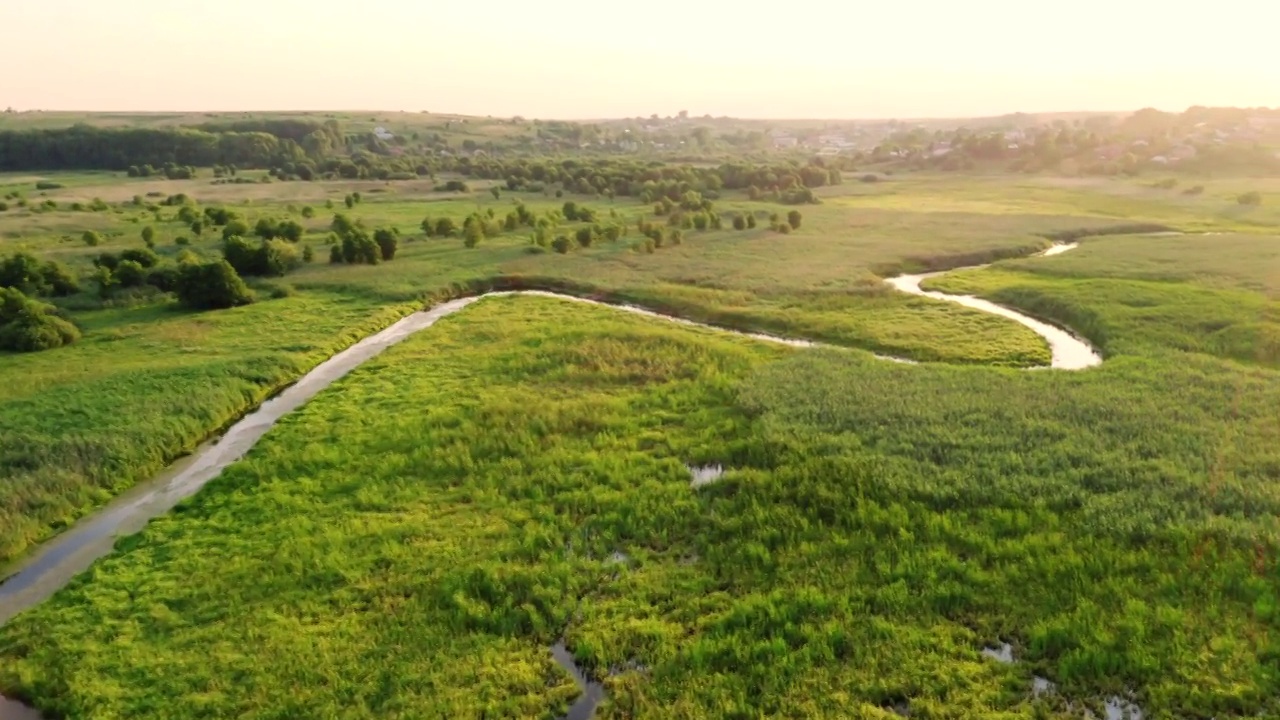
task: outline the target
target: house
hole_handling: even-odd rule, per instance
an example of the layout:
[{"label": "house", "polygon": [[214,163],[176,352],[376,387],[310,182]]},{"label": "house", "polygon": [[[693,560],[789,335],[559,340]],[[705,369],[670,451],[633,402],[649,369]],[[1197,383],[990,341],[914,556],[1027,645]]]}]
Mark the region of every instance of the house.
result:
[{"label": "house", "polygon": [[379,126],[374,129],[373,134],[380,140],[390,140],[395,136],[383,126]]}]

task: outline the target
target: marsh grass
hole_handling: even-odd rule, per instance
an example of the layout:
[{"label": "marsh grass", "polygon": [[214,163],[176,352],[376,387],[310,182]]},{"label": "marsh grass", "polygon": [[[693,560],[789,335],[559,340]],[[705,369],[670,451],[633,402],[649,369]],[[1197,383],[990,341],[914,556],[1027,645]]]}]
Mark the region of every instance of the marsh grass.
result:
[{"label": "marsh grass", "polygon": [[[1280,543],[1275,372],[1236,372],[1229,363],[1192,353],[1168,362],[1125,357],[1083,374],[884,364],[860,353],[790,350],[549,299],[510,297],[481,301],[358,369],[281,423],[242,461],[65,590],[0,631],[0,687],[58,716],[548,717],[565,709],[577,691],[546,648],[563,635],[580,663],[609,686],[603,717],[885,716],[897,704],[925,717],[1068,717],[1066,704],[1133,690],[1152,716],[1229,717],[1276,711],[1280,680],[1273,672],[1280,580],[1271,566]],[[720,463],[727,473],[712,486],[690,489],[686,464]],[[980,649],[997,639],[1012,643],[1023,662],[1006,666],[983,659]],[[1062,695],[1032,698],[1032,674],[1054,679]]]}]

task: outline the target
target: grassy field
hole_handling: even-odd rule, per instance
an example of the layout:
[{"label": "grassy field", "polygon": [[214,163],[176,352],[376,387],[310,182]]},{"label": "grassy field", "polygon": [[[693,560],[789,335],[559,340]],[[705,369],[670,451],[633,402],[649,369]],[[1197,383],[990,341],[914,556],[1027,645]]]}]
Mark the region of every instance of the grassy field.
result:
[{"label": "grassy field", "polygon": [[[559,636],[610,691],[600,717],[894,717],[894,706],[926,718],[1076,717],[1108,695],[1132,695],[1152,717],[1239,717],[1280,712],[1280,616],[1278,451],[1280,375],[1189,352],[1170,362],[1124,356],[1086,373],[1021,373],[999,369],[884,364],[863,354],[778,348],[545,299],[507,298],[474,305],[361,368],[275,428],[249,457],[54,598],[0,630],[0,686],[58,717],[552,717],[577,693],[547,649]],[[722,463],[728,470],[718,483],[692,490],[685,464]],[[981,657],[982,646],[1012,643],[1018,662],[1007,666]],[[1056,682],[1056,693],[1034,697],[1033,674]]]},{"label": "grassy field", "polygon": [[[237,184],[128,178],[113,173],[62,173],[49,176],[66,187],[35,191],[33,176],[0,176],[0,196],[20,194],[0,216],[0,255],[23,250],[63,262],[85,274],[99,253],[140,247],[143,227],[155,228],[157,253],[170,260],[183,252],[219,257],[218,230],[208,227],[200,237],[175,219],[179,208],[153,204],[182,192],[203,207],[229,207],[253,223],[262,216],[302,221],[318,261],[283,279],[259,284],[260,304],[212,316],[171,311],[163,298],[116,298],[106,311],[91,291],[65,302],[87,334],[79,345],[0,363],[0,378],[24,389],[0,401],[0,425],[10,429],[0,440],[0,478],[16,490],[0,499],[0,563],[197,444],[201,439],[341,346],[431,298],[463,293],[503,276],[521,276],[540,286],[574,285],[712,323],[816,339],[919,360],[1015,366],[1044,364],[1048,348],[1026,328],[986,314],[890,291],[878,279],[905,270],[946,268],[1028,253],[1047,245],[1044,234],[1070,229],[1107,227],[1123,222],[1173,222],[1237,232],[1242,225],[1218,195],[1238,189],[1228,180],[1195,198],[1130,182],[1004,178],[904,177],[825,189],[824,204],[805,208],[802,229],[786,237],[765,229],[692,232],[683,244],[650,254],[635,251],[638,219],[654,219],[649,208],[630,201],[576,197],[610,221],[628,223],[624,239],[564,255],[532,252],[526,232],[514,232],[467,250],[458,239],[423,238],[418,226],[424,216],[461,218],[472,212],[494,210],[500,217],[521,201],[540,214],[564,203],[550,194],[504,193],[496,199],[480,181],[466,194],[435,193],[431,181]],[[396,261],[378,266],[329,266],[324,241],[332,214],[342,210],[371,226],[394,226],[406,236]],[[784,212],[787,208],[728,197],[716,203],[721,214]],[[1253,209],[1255,223],[1280,222],[1269,206]],[[1249,337],[1231,338],[1236,356],[1254,351]],[[88,248],[80,238],[86,229],[100,233],[102,245]],[[237,359],[226,358],[227,336],[238,335]],[[259,334],[264,315],[279,329],[270,338]],[[342,200],[357,191],[364,199],[348,211]],[[1266,261],[1255,264],[1255,282],[1266,282]],[[56,459],[70,454],[85,461],[62,466]],[[104,211],[82,210],[96,200],[107,203]],[[176,389],[167,401],[154,398],[162,388]],[[1212,324],[1218,311],[1210,308],[1199,321]],[[1223,307],[1233,318],[1251,310]],[[207,333],[210,322],[225,330]]]},{"label": "grassy field", "polygon": [[[80,173],[51,176],[66,187],[37,192],[35,176],[0,176],[0,255],[28,251],[87,275],[97,254],[142,247],[141,230],[151,225],[161,257],[220,255],[216,228],[195,236],[171,206],[148,206],[176,193],[256,219],[297,219],[318,259],[283,278],[252,281],[259,302],[230,310],[194,314],[156,293],[80,294],[57,301],[84,333],[73,346],[0,359],[0,564],[157,470],[338,349],[426,303],[500,284],[559,288],[631,302],[730,327],[767,331],[933,362],[901,367],[861,352],[791,351],[538,298],[487,299],[381,357],[282,422],[244,462],[46,603],[0,630],[0,691],[25,697],[55,717],[547,717],[567,707],[576,691],[546,650],[559,636],[611,691],[605,717],[888,717],[905,703],[914,717],[1075,717],[1108,695],[1133,693],[1152,717],[1217,718],[1279,713],[1280,478],[1280,224],[1273,181],[1214,179],[1195,197],[1136,181],[1017,177],[906,176],[829,188],[789,236],[765,230],[688,232],[682,244],[639,252],[636,223],[653,209],[627,200],[500,192],[436,193],[427,181],[215,184]],[[423,238],[422,218],[508,212],[518,200],[541,215],[572,199],[629,228],[624,238],[561,255],[531,247],[527,228],[465,248],[459,238]],[[1080,373],[1014,371],[1049,359],[1043,342],[1020,325],[946,303],[892,293],[879,280],[894,273],[995,262],[930,280],[932,288],[983,295],[1074,329],[1105,351],[1103,367]],[[328,265],[325,235],[337,211],[404,234],[396,260],[375,266]],[[1209,234],[1087,237],[1073,254],[1023,260],[1055,234],[1150,222]],[[684,464],[721,463],[730,469],[719,484],[691,491]],[[788,211],[731,194],[715,203],[721,215]],[[977,652],[996,641],[1013,644],[1019,663],[996,665]],[[1264,192],[1263,206],[1243,209],[1231,199],[1245,188]],[[1060,692],[1036,698],[1029,691],[1033,674],[1053,680]]]}]

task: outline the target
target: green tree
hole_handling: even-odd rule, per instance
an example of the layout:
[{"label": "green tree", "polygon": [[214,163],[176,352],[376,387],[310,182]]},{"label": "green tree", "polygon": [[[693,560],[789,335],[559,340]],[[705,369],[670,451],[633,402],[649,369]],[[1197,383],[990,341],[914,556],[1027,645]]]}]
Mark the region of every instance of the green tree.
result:
[{"label": "green tree", "polygon": [[594,233],[592,228],[588,227],[579,228],[575,233],[577,244],[584,248],[587,248],[591,246],[594,240]]},{"label": "green tree", "polygon": [[231,265],[224,260],[218,260],[206,263],[187,263],[180,266],[178,282],[176,292],[180,302],[188,307],[201,310],[230,308],[251,303],[253,299],[246,285]]},{"label": "green tree", "polygon": [[375,231],[373,238],[380,250],[380,256],[383,261],[389,261],[393,260],[398,249],[399,235],[398,231],[393,228],[380,228]]},{"label": "green tree", "polygon": [[70,344],[80,337],[80,331],[69,322],[57,316],[54,307],[27,297],[17,289],[0,287],[0,350],[19,352],[32,352],[52,349]]},{"label": "green tree", "polygon": [[484,232],[483,223],[477,220],[476,221],[467,223],[464,228],[464,245],[468,248],[475,248],[485,237]]},{"label": "green tree", "polygon": [[567,254],[572,247],[573,241],[566,235],[558,235],[551,243],[553,249],[558,253],[563,254]]},{"label": "green tree", "polygon": [[742,215],[735,215],[733,219],[733,226],[735,230],[745,230],[747,226],[746,218]]},{"label": "green tree", "polygon": [[496,186],[490,187],[490,192],[495,199],[500,199],[501,195],[501,190]]},{"label": "green tree", "polygon": [[141,237],[145,244],[150,247],[154,244],[155,230],[152,226],[148,225],[143,228],[141,232]]},{"label": "green tree", "polygon": [[96,231],[85,231],[82,235],[82,240],[84,244],[91,247],[95,247],[101,244],[101,237]]},{"label": "green tree", "polygon": [[797,210],[792,210],[788,212],[787,219],[789,226],[793,229],[799,229],[802,221],[802,214]]}]

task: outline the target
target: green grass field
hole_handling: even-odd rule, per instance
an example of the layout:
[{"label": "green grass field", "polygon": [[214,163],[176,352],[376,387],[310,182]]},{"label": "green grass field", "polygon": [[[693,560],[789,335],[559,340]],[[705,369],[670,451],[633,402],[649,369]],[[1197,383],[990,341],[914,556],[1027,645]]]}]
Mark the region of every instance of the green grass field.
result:
[{"label": "green grass field", "polygon": [[[653,211],[633,201],[489,192],[482,182],[464,196],[432,192],[428,183],[321,182],[224,185],[83,173],[54,176],[66,188],[37,193],[33,177],[0,177],[0,196],[20,189],[29,206],[0,212],[0,255],[25,249],[87,273],[97,253],[141,246],[141,228],[153,225],[160,254],[218,256],[216,232],[194,237],[169,208],[133,205],[133,195],[186,193],[202,205],[303,222],[318,260],[283,278],[253,282],[260,301],[237,309],[193,314],[156,295],[76,296],[59,301],[85,335],[70,347],[0,359],[0,487],[0,561],[21,557],[29,547],[153,472],[333,352],[425,303],[509,280],[619,299],[730,327],[762,330],[933,362],[905,367],[856,352],[790,350],[542,298],[487,299],[360,368],[269,433],[250,456],[53,598],[0,629],[0,691],[27,699],[53,717],[554,717],[577,693],[547,650],[560,637],[610,692],[602,717],[889,717],[905,703],[915,718],[1077,717],[1112,694],[1133,694],[1151,717],[1225,718],[1280,714],[1280,484],[1280,217],[1273,202],[1244,210],[1230,199],[1244,187],[1275,194],[1275,181],[1213,179],[1197,197],[1135,181],[911,175],[829,188],[790,236],[765,230],[689,232],[681,245],[637,253],[636,222]],[[527,229],[465,248],[460,239],[422,238],[421,218],[508,211],[519,198],[540,214],[570,198],[629,224],[627,237],[563,255],[531,249]],[[1104,366],[1079,373],[1016,370],[1049,359],[1042,340],[1018,324],[946,303],[890,292],[880,277],[995,261],[995,266],[933,278],[931,288],[982,295],[1071,328],[1104,350]],[[396,260],[376,266],[328,265],[324,234],[350,192],[363,193],[351,216],[404,233]],[[1151,222],[1208,234],[1087,237],[1073,254],[1014,260],[1049,245],[1046,234]],[[722,481],[694,491],[684,464],[724,463]],[[788,210],[730,195],[715,203],[721,214]],[[1009,641],[1020,662],[998,665],[978,651]],[[1032,676],[1053,680],[1057,694],[1032,696]],[[110,204],[103,213],[68,209],[96,197]],[[80,241],[86,228],[103,235],[99,248]]]},{"label": "green grass field", "polygon": [[[1191,354],[1175,365],[1119,357],[1100,370],[1080,374],[896,365],[857,354],[787,350],[544,299],[512,298],[482,302],[386,353],[280,424],[247,459],[50,601],[0,630],[0,687],[64,717],[551,717],[577,694],[546,648],[562,634],[582,664],[606,679],[610,695],[601,717],[888,717],[901,702],[922,717],[1069,717],[1068,702],[1098,708],[1099,697],[1132,692],[1153,717],[1229,717],[1276,705],[1280,581],[1273,568],[1280,498],[1274,481],[1279,385],[1275,371],[1234,372],[1228,362]],[[723,463],[729,471],[716,485],[691,490],[685,464]],[[1011,642],[1021,662],[1004,666],[981,657],[982,645]],[[1030,693],[1033,674],[1052,679],[1060,693],[1036,699]]]}]

